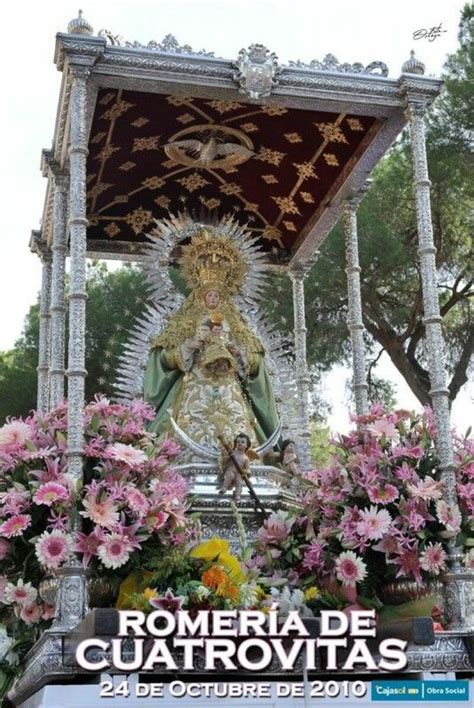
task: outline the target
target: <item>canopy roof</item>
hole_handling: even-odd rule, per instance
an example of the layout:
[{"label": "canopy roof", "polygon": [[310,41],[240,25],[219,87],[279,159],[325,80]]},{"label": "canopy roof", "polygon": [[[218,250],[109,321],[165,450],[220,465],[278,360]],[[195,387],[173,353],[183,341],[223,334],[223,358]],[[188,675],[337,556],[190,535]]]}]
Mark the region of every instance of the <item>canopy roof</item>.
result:
[{"label": "canopy roof", "polygon": [[[340,215],[343,200],[358,190],[405,124],[404,111],[408,95],[426,104],[439,93],[440,81],[413,73],[403,73],[397,81],[386,77],[386,67],[377,61],[368,67],[341,65],[331,56],[322,63],[279,65],[275,56],[259,44],[242,51],[235,62],[179,46],[173,37],[146,47],[128,44],[104,31],[97,38],[87,34],[57,34],[55,61],[63,77],[53,149],[44,153],[44,173],[51,177],[51,168],[67,171],[68,123],[71,65],[84,65],[90,68],[88,110],[89,152],[87,166],[88,253],[105,257],[137,258],[155,220],[185,211],[205,222],[214,222],[229,214],[249,227],[268,254],[269,263],[287,265],[310,259]],[[52,186],[48,188],[42,231],[44,240],[51,241]],[[418,71],[422,63],[412,60],[404,65],[406,71]]]}]

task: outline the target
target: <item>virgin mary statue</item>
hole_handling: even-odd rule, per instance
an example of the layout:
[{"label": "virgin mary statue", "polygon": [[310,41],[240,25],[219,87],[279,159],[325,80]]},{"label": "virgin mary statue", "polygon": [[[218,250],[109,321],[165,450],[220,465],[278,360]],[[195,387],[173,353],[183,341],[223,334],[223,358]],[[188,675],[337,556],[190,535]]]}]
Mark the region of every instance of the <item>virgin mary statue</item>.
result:
[{"label": "virgin mary statue", "polygon": [[238,248],[228,236],[211,236],[204,228],[183,248],[179,262],[181,274],[191,292],[182,306],[169,320],[160,334],[152,340],[147,367],[144,390],[145,399],[157,409],[157,416],[151,427],[159,435],[174,431],[203,448],[217,448],[220,433],[232,441],[238,433],[248,434],[253,446],[272,438],[279,425],[278,414],[266,364],[263,344],[245,321],[232,299],[239,291],[246,272],[246,265]]}]

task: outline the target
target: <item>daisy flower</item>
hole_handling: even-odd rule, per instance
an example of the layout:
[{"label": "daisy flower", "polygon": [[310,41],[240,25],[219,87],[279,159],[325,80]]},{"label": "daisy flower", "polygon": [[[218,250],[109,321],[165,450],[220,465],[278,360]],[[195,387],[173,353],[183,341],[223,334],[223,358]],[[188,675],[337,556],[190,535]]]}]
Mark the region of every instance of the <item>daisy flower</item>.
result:
[{"label": "daisy flower", "polygon": [[441,481],[436,481],[431,477],[427,476],[415,485],[411,484],[407,484],[407,488],[410,494],[414,498],[420,498],[427,501],[441,499],[443,491],[443,485]]},{"label": "daisy flower", "polygon": [[392,519],[388,511],[384,509],[378,510],[376,506],[371,505],[370,509],[365,509],[360,511],[360,516],[361,520],[357,523],[356,528],[357,533],[364,538],[372,540],[380,540],[388,531],[392,522]]},{"label": "daisy flower", "polygon": [[369,500],[375,504],[379,503],[384,505],[391,503],[397,499],[399,495],[397,489],[394,485],[386,484],[382,487],[378,487],[374,486],[369,487],[368,492]]},{"label": "daisy flower", "polygon": [[40,606],[36,602],[30,605],[22,608],[20,612],[20,619],[27,624],[33,624],[39,622],[42,618],[42,614]]},{"label": "daisy flower", "polygon": [[[436,511],[439,521],[445,526],[447,530],[457,534],[460,531],[462,519],[459,509],[451,506],[445,501],[441,499],[436,502]],[[1,527],[0,532],[1,534]]]},{"label": "daisy flower", "polygon": [[132,547],[129,540],[126,536],[115,533],[105,536],[103,543],[99,547],[97,553],[104,566],[113,569],[123,566],[128,561]]},{"label": "daisy flower", "polygon": [[362,559],[357,556],[353,551],[343,551],[336,560],[336,576],[341,581],[344,586],[354,586],[359,582],[365,579],[367,575],[367,569],[365,564]]},{"label": "daisy flower", "polygon": [[135,467],[140,465],[148,459],[144,452],[135,448],[131,445],[120,443],[115,443],[107,448],[106,451],[109,458],[120,462],[124,462],[131,467]]},{"label": "daisy flower", "polygon": [[57,568],[68,559],[73,549],[74,543],[71,536],[58,529],[48,532],[44,532],[39,538],[35,545],[35,552],[39,562],[48,568]]},{"label": "daisy flower", "polygon": [[9,538],[22,535],[25,530],[30,526],[31,522],[31,517],[26,514],[18,514],[20,515],[13,516],[5,522],[1,524],[0,529],[0,535]]},{"label": "daisy flower", "polygon": [[24,445],[25,442],[31,438],[32,430],[28,424],[20,420],[14,420],[0,427],[0,445]]},{"label": "daisy flower", "polygon": [[89,497],[82,501],[85,509],[86,510],[79,513],[83,516],[89,518],[95,523],[105,528],[112,528],[119,520],[119,514],[112,500],[110,499],[105,499],[102,501],[97,501],[94,497]]},{"label": "daisy flower", "polygon": [[427,545],[420,557],[420,565],[422,569],[437,576],[446,566],[446,554],[440,543],[436,543]]},{"label": "daisy flower", "polygon": [[19,579],[16,585],[12,583],[7,583],[4,591],[3,602],[6,604],[11,604],[15,603],[23,607],[30,605],[37,599],[37,591],[30,582],[24,583],[22,579]]},{"label": "daisy flower", "polygon": [[69,492],[64,486],[55,482],[47,482],[39,487],[32,499],[38,504],[43,504],[49,506],[58,501],[66,501],[69,497]]}]

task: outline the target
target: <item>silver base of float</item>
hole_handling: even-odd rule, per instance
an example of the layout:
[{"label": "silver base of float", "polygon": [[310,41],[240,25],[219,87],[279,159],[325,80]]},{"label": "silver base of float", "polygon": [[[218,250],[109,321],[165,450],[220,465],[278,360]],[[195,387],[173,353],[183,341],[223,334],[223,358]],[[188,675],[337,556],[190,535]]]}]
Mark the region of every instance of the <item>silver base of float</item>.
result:
[{"label": "silver base of float", "polygon": [[[192,511],[200,514],[202,535],[205,540],[216,535],[229,541],[233,550],[237,550],[239,543],[239,532],[237,519],[231,504],[234,500],[232,490],[220,496],[217,485],[219,471],[215,465],[208,463],[193,463],[175,465],[175,469],[190,483],[190,494],[193,498]],[[250,480],[256,494],[267,511],[287,510],[299,507],[298,496],[302,490],[297,480],[293,480],[281,469],[268,465],[251,465]],[[258,510],[247,488],[243,485],[241,497],[236,506],[243,523],[248,542],[254,540],[258,529],[263,524],[263,516]]]}]

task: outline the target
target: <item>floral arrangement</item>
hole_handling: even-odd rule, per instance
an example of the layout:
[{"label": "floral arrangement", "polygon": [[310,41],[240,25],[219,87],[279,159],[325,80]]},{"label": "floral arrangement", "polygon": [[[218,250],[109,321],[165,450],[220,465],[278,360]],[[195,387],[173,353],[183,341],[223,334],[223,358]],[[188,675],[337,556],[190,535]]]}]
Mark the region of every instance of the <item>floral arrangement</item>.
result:
[{"label": "floral arrangement", "polygon": [[185,553],[180,550],[167,552],[153,568],[149,565],[147,570],[135,571],[122,583],[117,607],[121,609],[139,609],[149,613],[155,609],[162,609],[174,612],[182,608],[192,612],[208,610],[240,609],[262,607],[271,599],[259,585],[237,556],[231,553],[229,542],[221,538],[215,537],[209,540],[193,546]]},{"label": "floral arrangement", "polygon": [[303,499],[303,510],[294,514],[279,512],[267,520],[259,531],[256,552],[250,563],[274,584],[282,583],[314,593],[326,589],[339,594],[347,603],[355,600],[356,594],[374,598],[384,585],[392,579],[403,577],[421,584],[439,576],[446,568],[447,540],[457,537],[457,543],[466,547],[465,564],[474,568],[474,448],[473,441],[453,434],[460,510],[450,508],[445,500],[435,449],[435,431],[430,409],[421,416],[403,411],[388,412],[378,405],[372,408],[369,415],[355,418],[358,428],[334,441],[336,451],[329,467],[314,470],[307,475],[307,489]]},{"label": "floral arrangement", "polygon": [[0,429],[0,620],[11,636],[23,638],[27,646],[54,616],[54,608],[42,601],[39,591],[40,582],[70,560],[74,554],[95,577],[123,578],[146,559],[159,556],[164,549],[178,548],[193,536],[193,520],[187,515],[187,484],[169,465],[180,449],[170,440],[157,444],[154,435],[147,431],[147,422],[155,417],[154,409],[139,399],[128,405],[112,404],[104,397],[97,398],[85,408],[85,437],[84,480],[80,486],[68,473],[66,456],[67,410],[65,403],[45,415],[34,413],[26,419],[10,420]]}]

